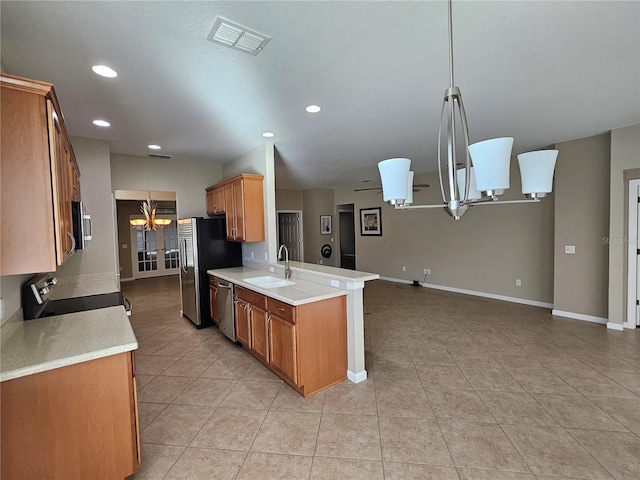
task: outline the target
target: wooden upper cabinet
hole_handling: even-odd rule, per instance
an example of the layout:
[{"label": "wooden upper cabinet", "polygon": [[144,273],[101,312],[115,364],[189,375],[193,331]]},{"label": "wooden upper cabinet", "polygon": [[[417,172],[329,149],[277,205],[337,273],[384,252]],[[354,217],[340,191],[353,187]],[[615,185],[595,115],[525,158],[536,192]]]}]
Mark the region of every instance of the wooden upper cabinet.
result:
[{"label": "wooden upper cabinet", "polygon": [[206,189],[207,195],[207,211],[209,215],[221,213],[226,213],[227,239],[232,241],[255,242],[265,241],[263,176],[254,174],[243,174]]},{"label": "wooden upper cabinet", "polygon": [[2,218],[0,241],[0,275],[10,275],[54,271],[67,260],[73,252],[72,202],[75,194],[79,200],[79,170],[54,89],[51,84],[3,74],[0,78],[1,94],[1,145],[0,214]]},{"label": "wooden upper cabinet", "polygon": [[225,212],[225,206],[224,187],[219,187],[213,186],[206,189],[206,199],[207,215],[213,215],[223,213]]}]

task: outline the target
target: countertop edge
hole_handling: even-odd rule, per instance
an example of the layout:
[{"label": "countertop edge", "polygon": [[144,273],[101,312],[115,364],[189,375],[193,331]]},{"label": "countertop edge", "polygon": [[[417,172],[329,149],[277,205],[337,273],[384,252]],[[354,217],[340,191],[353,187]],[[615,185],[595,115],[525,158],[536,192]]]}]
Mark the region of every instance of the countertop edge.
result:
[{"label": "countertop edge", "polygon": [[0,373],[0,382],[6,381],[48,371],[89,361],[135,350],[139,347],[137,341],[136,342],[120,345],[77,355],[49,361],[34,365],[18,368],[5,372]]}]

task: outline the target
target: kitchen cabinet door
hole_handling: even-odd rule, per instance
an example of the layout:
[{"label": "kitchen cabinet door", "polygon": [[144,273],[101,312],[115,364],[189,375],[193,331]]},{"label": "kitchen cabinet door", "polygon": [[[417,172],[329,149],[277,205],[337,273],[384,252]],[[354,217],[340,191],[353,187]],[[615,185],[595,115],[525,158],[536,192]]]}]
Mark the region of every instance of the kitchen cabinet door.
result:
[{"label": "kitchen cabinet door", "polygon": [[297,368],[296,329],[295,325],[281,318],[276,315],[270,314],[269,318],[270,324],[270,335],[269,339],[270,345],[270,362],[271,366],[293,383],[297,385]]},{"label": "kitchen cabinet door", "polygon": [[52,84],[1,74],[1,135],[0,216],[2,220],[0,238],[0,276],[54,271],[68,259],[73,252],[72,201],[75,193],[79,197],[79,178],[80,174],[59,105]]},{"label": "kitchen cabinet door", "polygon": [[1,396],[1,453],[2,459],[0,477],[8,479],[63,479],[124,478],[137,472],[140,450],[137,397],[133,353],[125,352],[10,380],[2,383]]},{"label": "kitchen cabinet door", "polygon": [[268,323],[268,317],[266,312],[264,309],[252,304],[250,308],[251,336],[251,349],[256,357],[266,363],[269,363],[269,346]]},{"label": "kitchen cabinet door", "polygon": [[249,349],[251,348],[251,343],[249,313],[249,304],[243,300],[236,297],[234,304],[235,305],[236,327],[236,339],[245,347]]}]

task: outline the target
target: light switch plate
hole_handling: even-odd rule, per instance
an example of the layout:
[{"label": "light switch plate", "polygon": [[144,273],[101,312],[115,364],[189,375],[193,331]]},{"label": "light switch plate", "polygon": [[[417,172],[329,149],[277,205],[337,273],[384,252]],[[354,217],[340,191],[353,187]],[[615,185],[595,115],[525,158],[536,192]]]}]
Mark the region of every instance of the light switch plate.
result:
[{"label": "light switch plate", "polygon": [[574,254],[576,253],[575,246],[576,245],[565,245],[565,253],[568,254]]}]

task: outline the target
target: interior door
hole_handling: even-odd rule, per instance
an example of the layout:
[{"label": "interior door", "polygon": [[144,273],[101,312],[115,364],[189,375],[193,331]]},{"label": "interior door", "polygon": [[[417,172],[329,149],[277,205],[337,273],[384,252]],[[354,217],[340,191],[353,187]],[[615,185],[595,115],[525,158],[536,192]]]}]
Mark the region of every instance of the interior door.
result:
[{"label": "interior door", "polygon": [[353,209],[350,211],[339,211],[339,220],[340,228],[339,232],[340,238],[340,268],[355,270],[356,268],[355,245],[355,221]]},{"label": "interior door", "polygon": [[300,212],[278,212],[278,227],[279,245],[285,244],[289,252],[289,259],[293,261],[302,261],[301,223],[301,216]]},{"label": "interior door", "polygon": [[[171,224],[157,229],[148,231],[142,226],[132,227],[131,232],[132,257],[133,275],[134,278],[145,278],[175,274],[179,274],[178,243],[178,238],[176,221],[173,218]],[[133,215],[131,218],[142,218]]]}]

